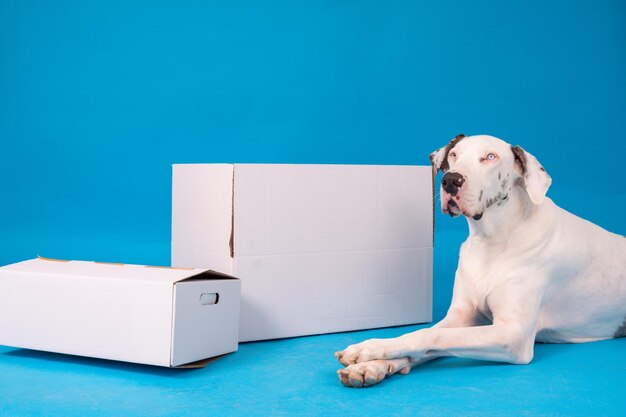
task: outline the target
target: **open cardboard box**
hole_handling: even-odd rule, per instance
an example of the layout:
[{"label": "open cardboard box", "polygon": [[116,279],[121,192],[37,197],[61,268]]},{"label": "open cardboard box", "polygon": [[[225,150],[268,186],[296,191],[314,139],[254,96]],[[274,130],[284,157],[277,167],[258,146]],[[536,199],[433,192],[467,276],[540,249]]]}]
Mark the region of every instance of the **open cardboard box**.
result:
[{"label": "open cardboard box", "polygon": [[172,266],[207,268],[237,276],[242,282],[240,342],[418,323],[431,321],[432,301],[433,214],[433,175],[431,166],[298,165],[237,164],[182,164],[173,166]]},{"label": "open cardboard box", "polygon": [[214,357],[237,350],[240,301],[240,282],[236,278],[205,269],[183,269],[38,258],[6,266],[0,268],[0,344],[9,346],[169,367],[203,367]]}]

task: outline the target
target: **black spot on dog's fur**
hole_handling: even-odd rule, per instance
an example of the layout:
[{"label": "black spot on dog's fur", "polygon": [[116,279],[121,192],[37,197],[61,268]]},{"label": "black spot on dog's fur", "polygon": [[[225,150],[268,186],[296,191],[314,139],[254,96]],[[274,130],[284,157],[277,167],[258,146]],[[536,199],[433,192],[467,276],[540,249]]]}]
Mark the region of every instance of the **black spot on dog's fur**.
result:
[{"label": "black spot on dog's fur", "polygon": [[501,178],[501,172],[499,172],[498,175],[498,180],[502,179]]},{"label": "black spot on dog's fur", "polygon": [[522,171],[522,175],[526,174],[527,168],[526,169],[527,163],[527,161],[525,153],[523,149],[519,146],[511,146],[511,149],[514,156],[515,161],[520,164],[521,169]]},{"label": "black spot on dog's fur", "polygon": [[503,192],[498,192],[498,193],[495,197],[486,199],[485,206],[485,208],[489,208],[495,204],[497,204],[497,206],[501,206],[508,197],[508,194]]},{"label": "black spot on dog's fur", "polygon": [[481,190],[479,196],[478,200],[479,202],[482,201],[483,194],[483,190]]},{"label": "black spot on dog's fur", "polygon": [[[444,151],[444,155],[441,163],[438,169],[446,173],[449,168],[448,160],[448,155],[452,148],[462,140],[467,135],[463,134],[459,134],[452,139],[446,146]],[[433,157],[431,154],[430,158],[433,163]]]}]

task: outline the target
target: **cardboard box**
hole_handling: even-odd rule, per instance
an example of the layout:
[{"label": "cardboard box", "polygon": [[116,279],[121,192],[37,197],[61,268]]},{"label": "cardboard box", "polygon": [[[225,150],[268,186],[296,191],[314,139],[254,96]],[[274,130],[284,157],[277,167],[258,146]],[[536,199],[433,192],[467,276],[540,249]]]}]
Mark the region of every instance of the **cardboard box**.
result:
[{"label": "cardboard box", "polygon": [[237,350],[240,294],[240,283],[238,279],[203,269],[180,269],[75,261],[64,261],[40,258],[0,267],[0,344],[9,346],[169,367],[200,367],[206,364],[205,359]]},{"label": "cardboard box", "polygon": [[431,321],[432,301],[433,211],[433,190],[432,167],[426,166],[286,165],[244,164],[180,164],[173,167],[172,265],[209,268],[239,277],[242,282],[240,342],[426,322]]}]

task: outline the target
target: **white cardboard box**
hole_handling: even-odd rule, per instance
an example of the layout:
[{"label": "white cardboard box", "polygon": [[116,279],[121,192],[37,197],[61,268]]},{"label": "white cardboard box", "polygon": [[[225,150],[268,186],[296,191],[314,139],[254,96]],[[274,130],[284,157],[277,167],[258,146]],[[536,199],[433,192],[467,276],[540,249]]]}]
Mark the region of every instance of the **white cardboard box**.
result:
[{"label": "white cardboard box", "polygon": [[433,193],[432,167],[426,166],[288,165],[242,164],[180,164],[173,166],[172,265],[208,268],[237,276],[242,282],[240,342],[426,322],[432,320]]},{"label": "white cardboard box", "polygon": [[0,344],[9,346],[169,367],[200,367],[206,365],[206,359],[237,350],[240,295],[240,283],[238,279],[203,269],[180,269],[75,261],[64,261],[40,258],[0,267]]}]

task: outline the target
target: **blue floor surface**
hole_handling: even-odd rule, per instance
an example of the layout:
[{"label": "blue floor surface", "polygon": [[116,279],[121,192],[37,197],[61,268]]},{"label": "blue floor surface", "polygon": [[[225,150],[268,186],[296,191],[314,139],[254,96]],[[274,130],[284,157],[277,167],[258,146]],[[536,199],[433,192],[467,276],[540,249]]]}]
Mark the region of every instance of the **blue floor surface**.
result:
[{"label": "blue floor surface", "polygon": [[626,339],[579,345],[537,345],[535,359],[530,366],[517,366],[451,358],[427,364],[405,376],[394,376],[375,387],[364,389],[349,389],[340,385],[334,371],[339,367],[332,354],[336,349],[365,338],[394,336],[416,327],[408,327],[242,344],[239,351],[199,370],[173,370],[18,349],[0,348],[0,416],[178,416],[265,415],[408,415],[412,416],[491,415],[548,415],[559,416],[624,415],[624,396],[626,388]]},{"label": "blue floor surface", "polygon": [[[332,353],[350,344],[372,337],[393,337],[424,326],[410,326],[242,344],[238,352],[227,356],[200,370],[176,370],[4,347],[0,347],[0,416],[137,416],[318,415],[487,416],[491,415],[610,416],[625,416],[624,398],[626,393],[626,339],[575,345],[537,345],[533,362],[526,366],[519,366],[450,358],[423,365],[406,376],[394,376],[375,387],[364,389],[349,389],[340,385],[335,371],[340,367]],[[449,300],[458,245],[465,233],[443,233],[437,235],[435,266],[435,317],[442,317]],[[61,251],[50,255],[63,258]],[[3,261],[11,258],[5,250]],[[447,252],[441,248],[456,248]]]}]

